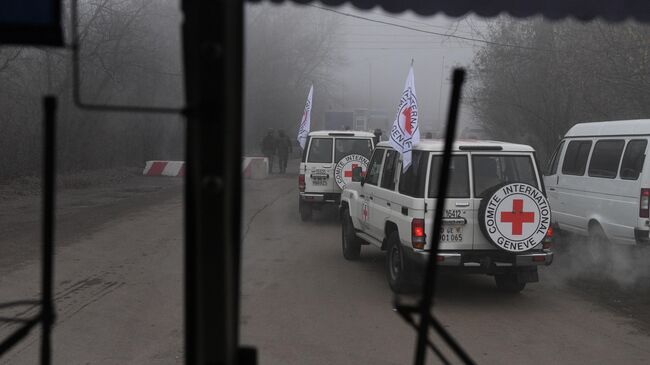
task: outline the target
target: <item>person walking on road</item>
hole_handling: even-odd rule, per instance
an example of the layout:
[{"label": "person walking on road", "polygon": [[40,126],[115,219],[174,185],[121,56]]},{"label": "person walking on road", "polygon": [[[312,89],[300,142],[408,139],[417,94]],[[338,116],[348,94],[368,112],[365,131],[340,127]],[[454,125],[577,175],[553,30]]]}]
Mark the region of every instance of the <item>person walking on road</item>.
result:
[{"label": "person walking on road", "polygon": [[277,148],[277,141],[274,135],[273,129],[269,129],[267,135],[263,139],[261,144],[261,148],[262,152],[268,160],[269,166],[269,174],[271,174],[273,169],[273,164],[274,156],[276,152]]},{"label": "person walking on road", "polygon": [[283,130],[279,130],[279,136],[277,140],[277,150],[279,162],[280,173],[286,173],[288,158],[289,154],[292,153],[292,142],[288,136],[287,136]]}]

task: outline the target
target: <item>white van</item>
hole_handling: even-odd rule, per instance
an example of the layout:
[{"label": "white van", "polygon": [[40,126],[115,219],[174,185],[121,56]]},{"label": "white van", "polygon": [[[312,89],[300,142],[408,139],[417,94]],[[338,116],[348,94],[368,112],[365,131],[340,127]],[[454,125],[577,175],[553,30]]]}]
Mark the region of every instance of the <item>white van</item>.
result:
[{"label": "white van", "polygon": [[650,225],[649,215],[650,175],[646,155],[650,137],[650,120],[629,120],[578,124],[571,128],[557,147],[548,165],[544,180],[552,210],[553,224],[560,230],[587,236],[594,242],[608,242],[633,245],[650,243],[649,237]]},{"label": "white van", "polygon": [[361,173],[365,172],[375,144],[375,134],[368,132],[345,130],[347,131],[326,130],[309,132],[299,170],[299,212],[303,221],[310,220],[313,209],[319,209],[326,204],[339,205],[341,191],[347,183],[352,182],[352,170],[357,167],[361,168]]}]

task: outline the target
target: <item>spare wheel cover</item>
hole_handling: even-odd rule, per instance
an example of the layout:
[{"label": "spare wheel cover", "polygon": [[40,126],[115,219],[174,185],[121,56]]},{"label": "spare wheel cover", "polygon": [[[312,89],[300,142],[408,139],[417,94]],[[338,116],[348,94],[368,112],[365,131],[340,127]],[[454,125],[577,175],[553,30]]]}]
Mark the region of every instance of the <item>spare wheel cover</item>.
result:
[{"label": "spare wheel cover", "polygon": [[551,221],[551,211],[548,201],[542,192],[535,187],[524,183],[511,183],[497,186],[489,191],[482,200],[479,209],[479,223],[481,230],[487,239],[499,248],[509,252],[518,253],[532,249],[544,240]]}]

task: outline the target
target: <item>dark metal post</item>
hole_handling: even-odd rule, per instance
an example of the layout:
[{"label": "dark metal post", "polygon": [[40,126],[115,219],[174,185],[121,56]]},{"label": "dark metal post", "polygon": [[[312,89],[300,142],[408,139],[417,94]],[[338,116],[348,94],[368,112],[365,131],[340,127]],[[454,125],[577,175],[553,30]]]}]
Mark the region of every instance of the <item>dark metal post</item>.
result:
[{"label": "dark metal post", "polygon": [[438,250],[444,205],[447,190],[448,174],[451,157],[451,152],[457,125],[457,118],[461,94],[461,89],[465,76],[465,71],[461,69],[456,69],[453,74],[452,87],[452,93],[449,110],[446,131],[443,158],[439,172],[438,191],[438,195],[435,210],[433,229],[431,232],[432,238],[432,245],[426,267],[425,278],[423,285],[423,294],[420,305],[420,320],[418,329],[418,333],[415,362],[416,365],[424,365],[426,357],[426,349],[428,338],[428,332],[432,323],[431,313],[432,297],[435,290],[436,270],[436,255]]},{"label": "dark metal post", "polygon": [[42,333],[40,354],[41,364],[47,365],[51,364],[51,331],[55,318],[53,298],[54,230],[55,191],[56,187],[55,171],[56,151],[55,145],[56,135],[56,115],[57,99],[52,96],[43,97],[44,116],[43,179],[43,205],[42,228],[42,275],[41,279],[42,289],[41,317]]},{"label": "dark metal post", "polygon": [[237,360],[238,336],[239,267],[240,249],[241,129],[243,2],[232,0],[183,0],[184,23],[183,28],[184,59],[187,117],[185,203],[185,354],[186,364],[234,364]]}]

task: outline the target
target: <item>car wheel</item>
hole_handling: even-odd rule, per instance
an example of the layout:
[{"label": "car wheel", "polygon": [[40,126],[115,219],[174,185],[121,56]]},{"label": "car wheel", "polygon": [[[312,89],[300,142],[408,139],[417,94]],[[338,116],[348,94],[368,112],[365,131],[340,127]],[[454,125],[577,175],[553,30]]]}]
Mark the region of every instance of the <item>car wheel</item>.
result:
[{"label": "car wheel", "polygon": [[389,235],[386,256],[386,271],[387,279],[392,290],[396,293],[407,293],[413,290],[410,280],[410,269],[400,241],[398,232],[394,231]]},{"label": "car wheel", "polygon": [[348,260],[355,260],[359,259],[361,250],[361,245],[357,236],[356,236],[354,227],[351,218],[347,209],[343,211],[342,226],[342,250],[344,258]]},{"label": "car wheel", "polygon": [[525,288],[526,284],[525,282],[519,282],[516,273],[509,273],[505,274],[495,275],[495,280],[497,288],[501,291],[507,293],[512,293],[512,294],[521,292]]},{"label": "car wheel", "polygon": [[302,200],[300,201],[299,202],[299,208],[300,216],[302,221],[307,221],[311,220],[313,210],[311,205],[306,203],[305,204]]}]

